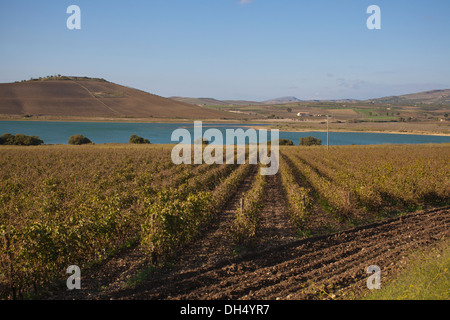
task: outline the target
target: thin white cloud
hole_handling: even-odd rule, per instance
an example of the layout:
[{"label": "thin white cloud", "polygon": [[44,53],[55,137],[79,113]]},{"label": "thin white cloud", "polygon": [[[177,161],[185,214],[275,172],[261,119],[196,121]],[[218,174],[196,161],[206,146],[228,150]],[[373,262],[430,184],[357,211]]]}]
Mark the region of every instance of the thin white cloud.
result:
[{"label": "thin white cloud", "polygon": [[367,82],[358,79],[356,80],[349,80],[341,78],[340,78],[336,80],[336,84],[341,87],[344,87],[348,89],[359,89],[367,84]]},{"label": "thin white cloud", "polygon": [[237,3],[240,5],[243,5],[251,3],[253,0],[241,0]]}]

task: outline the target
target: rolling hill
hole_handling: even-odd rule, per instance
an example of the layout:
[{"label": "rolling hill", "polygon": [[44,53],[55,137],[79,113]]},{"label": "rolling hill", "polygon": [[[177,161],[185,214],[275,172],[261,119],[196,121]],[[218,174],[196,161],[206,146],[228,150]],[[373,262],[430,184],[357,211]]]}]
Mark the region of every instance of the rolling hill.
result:
[{"label": "rolling hill", "polygon": [[295,97],[291,96],[287,97],[282,97],[269,100],[262,102],[265,104],[281,104],[292,103],[301,102],[301,100]]},{"label": "rolling hill", "polygon": [[242,115],[217,110],[213,110],[190,104],[162,97],[139,90],[120,85],[101,79],[82,77],[73,77],[59,76],[12,83],[0,83],[0,114],[9,115],[49,116],[66,117],[96,117],[119,118],[160,118],[183,119],[239,119]]},{"label": "rolling hill", "polygon": [[415,93],[396,96],[390,96],[376,99],[372,99],[375,103],[396,104],[431,104],[446,105],[450,105],[450,89],[445,89],[443,90],[434,90]]},{"label": "rolling hill", "polygon": [[175,96],[173,97],[169,97],[169,98],[174,100],[201,106],[239,106],[254,105],[258,105],[262,104],[261,102],[241,100],[220,100],[212,98],[199,98],[181,97]]},{"label": "rolling hill", "polygon": [[290,103],[301,102],[301,100],[295,97],[282,97],[268,100],[264,101],[258,101],[236,100],[220,100],[213,98],[199,98],[181,97],[175,96],[169,98],[174,100],[184,102],[201,106],[244,106],[257,105],[280,104],[285,104]]},{"label": "rolling hill", "polygon": [[351,99],[337,99],[315,100],[301,100],[293,96],[283,97],[262,101],[228,100],[220,100],[212,98],[198,98],[176,97],[170,97],[170,99],[201,106],[253,106],[274,105],[293,104],[305,102],[355,103],[359,103],[363,102],[368,103],[402,105],[412,105],[416,104],[429,105],[450,105],[450,89],[445,89],[441,90],[434,90],[395,96],[390,96],[365,100]]},{"label": "rolling hill", "polygon": [[206,106],[219,105],[217,106],[224,105],[228,105],[226,102],[212,98],[197,98],[181,97],[176,96],[172,97],[168,97],[170,99],[182,102],[196,105],[201,106]]}]

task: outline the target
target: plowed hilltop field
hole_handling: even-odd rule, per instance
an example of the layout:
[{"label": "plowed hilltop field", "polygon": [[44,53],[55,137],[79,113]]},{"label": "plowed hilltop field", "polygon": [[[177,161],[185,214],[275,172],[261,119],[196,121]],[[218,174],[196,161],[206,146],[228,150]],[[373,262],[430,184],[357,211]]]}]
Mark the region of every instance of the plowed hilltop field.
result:
[{"label": "plowed hilltop field", "polygon": [[[2,237],[0,290],[5,298],[72,299],[305,299],[351,299],[367,292],[367,268],[372,265],[380,266],[383,285],[401,270],[408,254],[419,248],[427,248],[449,238],[450,211],[449,202],[450,145],[354,146],[333,147],[328,151],[322,147],[282,147],[280,151],[280,170],[276,176],[260,176],[258,165],[174,165],[170,160],[171,146],[85,146],[78,148],[68,146],[22,147],[3,147],[0,156],[1,197],[0,218]],[[81,289],[69,291],[66,286],[68,265],[78,265],[81,269]]]},{"label": "plowed hilltop field", "polygon": [[105,119],[145,119],[149,121],[156,118],[162,121],[168,119],[242,119],[243,116],[227,112],[212,110],[194,105],[173,100],[128,87],[109,82],[103,79],[96,79],[84,77],[76,77],[57,76],[14,83],[0,83],[0,115],[7,116],[25,116],[29,118],[40,118],[45,117],[56,119],[60,118]]}]

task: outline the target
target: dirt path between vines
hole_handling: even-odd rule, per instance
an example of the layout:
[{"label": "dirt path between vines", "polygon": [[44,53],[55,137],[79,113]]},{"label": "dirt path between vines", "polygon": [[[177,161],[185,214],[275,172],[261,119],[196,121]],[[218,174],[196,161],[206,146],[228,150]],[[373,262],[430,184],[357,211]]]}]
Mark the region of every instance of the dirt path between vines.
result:
[{"label": "dirt path between vines", "polygon": [[[49,297],[55,299],[190,299],[198,300],[225,299],[344,299],[368,290],[365,283],[369,275],[365,272],[370,265],[377,265],[381,268],[382,283],[395,273],[403,259],[412,249],[427,247],[450,236],[450,207],[426,210],[328,235],[296,240],[286,222],[278,222],[286,219],[282,202],[278,204],[273,201],[283,201],[281,193],[273,192],[267,195],[263,217],[262,231],[267,232],[253,249],[239,254],[232,254],[233,243],[225,231],[231,221],[234,204],[251,184],[253,172],[241,186],[219,220],[196,242],[185,248],[173,262],[172,267],[156,270],[134,286],[125,285],[130,278],[145,268],[144,259],[136,248],[110,260],[98,270],[88,270],[93,274],[82,274],[82,290],[66,291],[62,294]],[[270,183],[279,184],[274,176]]]},{"label": "dirt path between vines", "polygon": [[259,166],[251,165],[248,174],[241,183],[225,207],[214,221],[205,230],[201,238],[186,246],[179,252],[177,257],[167,263],[172,268],[153,268],[149,263],[149,257],[143,254],[137,244],[115,256],[108,259],[99,265],[82,272],[82,286],[81,290],[66,291],[66,290],[51,292],[42,298],[55,299],[107,299],[130,291],[130,284],[146,277],[145,273],[152,273],[151,278],[164,280],[168,274],[177,273],[189,273],[193,269],[214,265],[222,259],[231,259],[236,256],[233,252],[236,247],[229,231],[234,218],[236,206],[243,194],[250,189],[253,181],[258,172]]},{"label": "dirt path between vines", "polygon": [[365,270],[371,265],[380,266],[383,282],[396,270],[400,261],[410,250],[432,244],[449,236],[450,218],[450,206],[449,208],[424,211],[326,236],[298,240],[230,259],[223,259],[212,264],[189,268],[188,272],[175,272],[167,274],[161,278],[151,278],[132,290],[125,290],[112,295],[117,299],[299,299],[309,299],[346,298],[353,292],[360,292],[367,289],[366,282],[368,275]]},{"label": "dirt path between vines", "polygon": [[300,187],[304,187],[305,189],[310,190],[310,195],[313,199],[311,213],[308,218],[307,227],[308,230],[312,236],[320,236],[348,229],[345,223],[341,222],[324,208],[323,203],[321,204],[319,195],[312,186],[295,166],[291,158],[287,155],[281,153],[281,155],[288,166],[292,169],[292,173],[295,180]]},{"label": "dirt path between vines", "polygon": [[295,229],[290,221],[287,210],[287,203],[281,186],[280,175],[274,175],[272,176],[267,176],[267,184],[264,199],[263,208],[260,214],[262,219],[257,235],[257,240],[258,242],[252,251],[256,251],[261,250],[261,248],[267,249],[269,247],[273,247],[296,240],[298,237]]}]

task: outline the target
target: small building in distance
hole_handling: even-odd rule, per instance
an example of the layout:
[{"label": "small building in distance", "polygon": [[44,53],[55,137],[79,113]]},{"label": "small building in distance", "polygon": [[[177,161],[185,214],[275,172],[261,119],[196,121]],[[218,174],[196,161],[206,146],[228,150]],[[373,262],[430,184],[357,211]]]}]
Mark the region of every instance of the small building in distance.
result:
[{"label": "small building in distance", "polygon": [[297,113],[297,116],[300,117],[312,117],[313,115],[309,113],[305,112],[301,112]]}]

